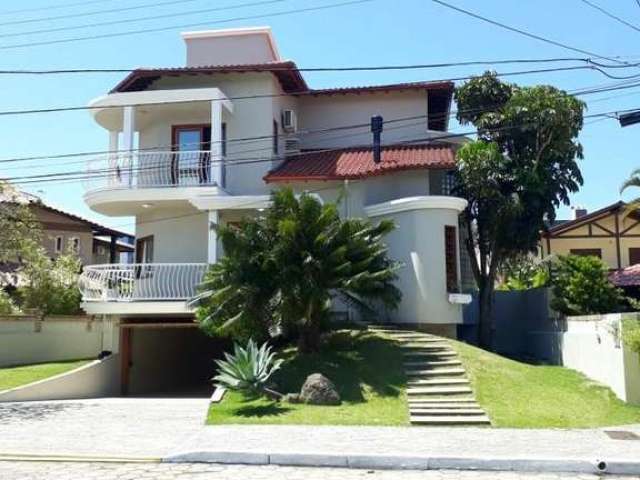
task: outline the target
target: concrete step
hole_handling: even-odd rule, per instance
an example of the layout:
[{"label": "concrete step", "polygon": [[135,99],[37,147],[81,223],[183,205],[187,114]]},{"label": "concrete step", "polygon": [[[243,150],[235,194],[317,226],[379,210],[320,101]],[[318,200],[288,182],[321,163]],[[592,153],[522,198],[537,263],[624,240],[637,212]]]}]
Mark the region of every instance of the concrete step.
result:
[{"label": "concrete step", "polygon": [[443,342],[415,341],[411,341],[407,342],[401,343],[402,349],[413,348],[417,348],[429,350],[439,350],[444,349],[453,350],[449,344]]},{"label": "concrete step", "polygon": [[443,409],[459,411],[470,410],[483,410],[478,404],[469,402],[469,403],[458,404],[456,403],[434,403],[436,404],[413,403],[409,402],[409,408],[411,412],[418,410],[438,410]]},{"label": "concrete step", "polygon": [[432,369],[416,369],[406,370],[405,373],[407,376],[414,377],[418,376],[419,377],[447,376],[452,376],[463,375],[467,372],[462,368],[434,368]]},{"label": "concrete step", "polygon": [[486,413],[480,408],[464,408],[466,409],[458,408],[409,408],[410,415],[440,415],[453,416],[458,415],[462,416],[473,415],[483,415]]},{"label": "concrete step", "polygon": [[421,368],[427,368],[445,366],[457,366],[462,365],[461,361],[457,359],[449,359],[447,360],[433,360],[411,361],[405,361],[403,366],[407,369],[414,368],[418,369]]},{"label": "concrete step", "polygon": [[393,338],[401,342],[409,342],[413,341],[428,342],[445,342],[442,338],[438,337],[434,337],[426,335],[420,334],[388,334]]},{"label": "concrete step", "polygon": [[452,350],[432,351],[417,350],[415,351],[406,351],[402,353],[406,357],[414,357],[427,358],[435,360],[442,360],[457,356],[456,352]]},{"label": "concrete step", "polygon": [[451,385],[469,385],[469,380],[465,378],[446,377],[442,378],[438,378],[422,379],[410,380],[407,384],[409,387],[414,386],[428,386]]},{"label": "concrete step", "polygon": [[410,415],[410,422],[413,424],[428,425],[440,425],[463,426],[490,425],[490,419],[485,415],[463,416],[444,416],[422,415]]},{"label": "concrete step", "polygon": [[476,404],[475,398],[471,397],[447,397],[443,398],[427,398],[423,399],[411,398],[407,400],[410,405],[433,405],[437,406],[443,404],[447,404],[465,406],[471,404]]},{"label": "concrete step", "polygon": [[437,396],[457,394],[473,394],[472,389],[468,386],[422,386],[418,387],[411,387],[407,389],[407,396],[430,395]]}]

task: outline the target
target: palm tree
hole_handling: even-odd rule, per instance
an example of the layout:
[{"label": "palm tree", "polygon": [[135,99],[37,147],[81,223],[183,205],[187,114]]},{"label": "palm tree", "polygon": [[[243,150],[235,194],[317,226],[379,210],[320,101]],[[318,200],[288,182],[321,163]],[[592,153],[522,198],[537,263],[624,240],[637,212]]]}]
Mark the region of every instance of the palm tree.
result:
[{"label": "palm tree", "polygon": [[[620,193],[622,193],[626,190],[631,187],[640,187],[640,168],[639,168],[632,171],[630,175],[623,183],[620,188]],[[636,198],[630,202],[628,202],[623,214],[624,218],[634,211],[638,210],[640,207],[640,197]]]},{"label": "palm tree", "polygon": [[317,350],[323,326],[328,324],[333,300],[338,297],[373,316],[382,308],[396,308],[402,296],[394,283],[399,264],[389,259],[382,238],[395,228],[391,221],[383,221],[375,226],[362,219],[341,219],[336,204],[321,204],[313,195],[303,194],[297,198],[291,189],[283,189],[272,194],[272,206],[264,217],[244,220],[238,227],[219,228],[225,255],[221,262],[211,267],[200,294],[193,302],[199,306],[197,315],[205,331],[219,331],[231,330],[245,337],[279,330],[298,335],[298,349],[305,352]]}]

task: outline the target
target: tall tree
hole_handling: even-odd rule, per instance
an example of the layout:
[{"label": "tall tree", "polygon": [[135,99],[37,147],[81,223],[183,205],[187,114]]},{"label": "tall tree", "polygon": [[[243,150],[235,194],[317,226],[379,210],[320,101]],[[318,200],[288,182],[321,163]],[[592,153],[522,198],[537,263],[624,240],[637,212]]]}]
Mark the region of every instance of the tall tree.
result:
[{"label": "tall tree", "polygon": [[264,337],[269,332],[281,330],[298,337],[298,349],[306,352],[318,349],[322,325],[328,323],[332,302],[337,296],[373,315],[377,312],[373,305],[396,308],[402,295],[394,284],[398,264],[389,259],[382,238],[394,228],[393,222],[383,221],[375,225],[361,219],[341,219],[336,205],[332,203],[323,204],[312,195],[304,194],[297,197],[290,188],[272,193],[272,206],[263,217],[246,219],[238,226],[223,227],[219,229],[225,256],[209,270],[200,294],[193,302],[198,305],[197,316],[204,330],[210,332],[230,330],[238,336]]},{"label": "tall tree", "polygon": [[14,262],[19,264],[27,251],[31,249],[32,244],[37,244],[41,238],[41,226],[29,208],[29,200],[27,196],[17,190],[7,182],[0,181],[0,263]]},{"label": "tall tree", "polygon": [[491,348],[493,331],[491,308],[498,269],[505,260],[535,251],[539,240],[539,234],[545,227],[545,222],[554,220],[556,207],[569,203],[569,195],[578,190],[583,181],[577,161],[582,158],[582,147],[577,139],[583,124],[584,103],[562,91],[550,86],[522,87],[500,81],[494,73],[488,72],[472,79],[456,89],[455,95],[458,106],[457,118],[461,124],[473,124],[478,130],[478,140],[465,145],[458,151],[458,193],[469,201],[463,217],[467,232],[466,246],[479,292],[480,342],[484,348]]}]

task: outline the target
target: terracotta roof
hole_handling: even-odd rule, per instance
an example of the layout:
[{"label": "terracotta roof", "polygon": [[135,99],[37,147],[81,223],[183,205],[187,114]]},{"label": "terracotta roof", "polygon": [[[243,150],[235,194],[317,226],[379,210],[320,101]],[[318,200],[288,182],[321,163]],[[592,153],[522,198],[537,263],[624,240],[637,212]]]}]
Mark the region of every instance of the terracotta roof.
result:
[{"label": "terracotta roof", "polygon": [[270,62],[255,64],[227,65],[218,65],[194,67],[162,68],[142,68],[134,70],[124,79],[112,89],[110,93],[146,90],[145,89],[162,76],[203,75],[261,72],[269,72],[277,77],[283,89],[287,93],[303,92],[310,90],[293,61],[284,61],[282,62]]},{"label": "terracotta roof", "polygon": [[124,79],[112,89],[110,93],[143,90],[162,76],[203,75],[238,73],[269,72],[277,77],[286,93],[310,95],[327,95],[350,94],[383,92],[405,90],[440,90],[453,93],[454,82],[446,81],[430,82],[426,81],[380,85],[330,88],[322,89],[310,89],[294,61],[283,61],[253,64],[216,65],[193,67],[141,68],[134,70]]},{"label": "terracotta roof", "polygon": [[28,192],[21,191],[7,183],[2,184],[3,190],[0,194],[0,203],[4,202],[25,205],[34,205],[46,210],[66,216],[71,219],[85,223],[97,234],[105,235],[124,236],[134,236],[128,233],[111,228],[69,212],[60,209],[44,203],[41,198]]},{"label": "terracotta roof", "polygon": [[381,85],[365,86],[343,87],[320,89],[311,89],[304,94],[315,96],[319,96],[349,94],[371,93],[395,91],[408,90],[442,90],[448,92],[453,92],[454,84],[448,81],[432,82],[425,81],[421,82],[400,83]]},{"label": "terracotta roof", "polygon": [[552,226],[548,228],[547,232],[544,232],[544,236],[557,234],[566,230],[570,230],[588,222],[610,215],[610,214],[622,209],[626,205],[624,201],[619,201],[600,209],[582,216],[576,219],[570,220],[559,221]]},{"label": "terracotta roof", "polygon": [[424,145],[387,146],[382,148],[381,162],[377,164],[373,162],[373,153],[371,147],[361,148],[351,148],[327,151],[310,151],[289,157],[278,167],[263,178],[268,182],[318,180],[357,179],[405,170],[420,169],[447,169],[455,167],[455,154],[451,146],[445,145]]},{"label": "terracotta roof", "polygon": [[612,272],[609,276],[610,281],[616,286],[621,287],[640,286],[640,264],[635,264],[619,270]]}]

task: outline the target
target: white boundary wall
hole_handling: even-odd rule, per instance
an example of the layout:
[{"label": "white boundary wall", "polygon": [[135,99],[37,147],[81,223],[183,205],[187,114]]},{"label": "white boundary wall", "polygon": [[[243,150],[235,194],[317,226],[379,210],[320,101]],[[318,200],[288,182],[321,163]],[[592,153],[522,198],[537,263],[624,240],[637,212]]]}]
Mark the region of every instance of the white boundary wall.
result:
[{"label": "white boundary wall", "polygon": [[640,404],[640,356],[629,349],[624,343],[621,337],[622,322],[628,318],[640,318],[640,313],[625,313],[587,316],[567,317],[566,322],[566,331],[558,334],[563,365],[581,372],[593,379],[611,387],[618,397],[629,403]]},{"label": "white boundary wall", "polygon": [[105,336],[110,327],[101,321],[85,316],[51,316],[41,320],[37,316],[12,315],[0,317],[0,367],[77,359],[94,358],[103,350],[112,350],[104,347],[110,346]]}]

